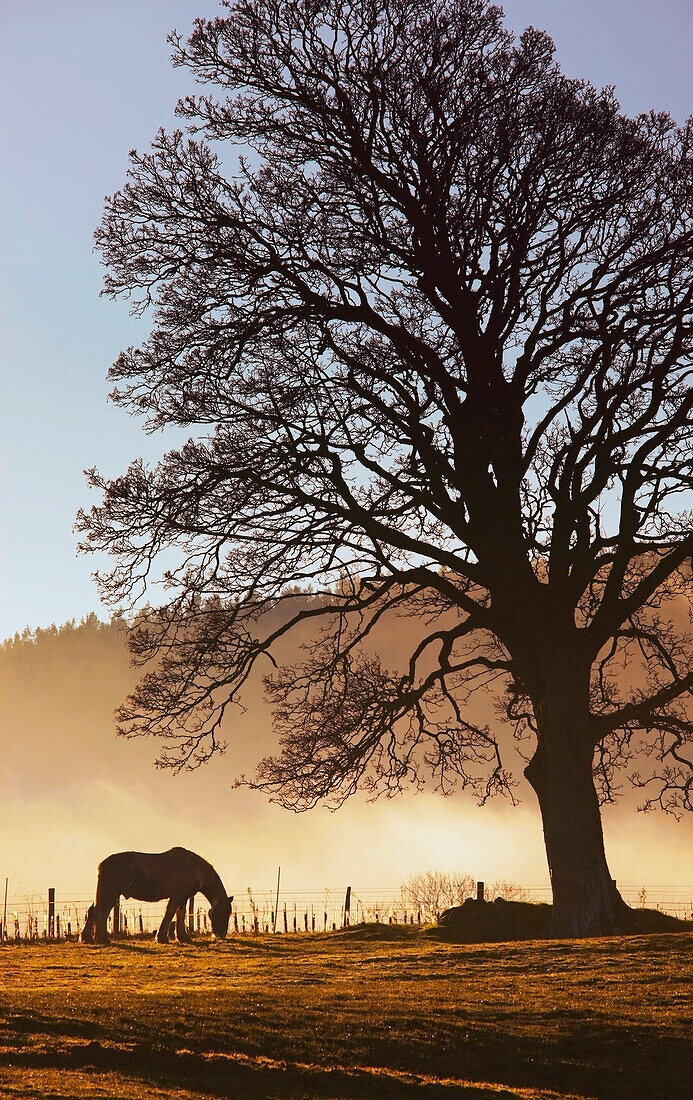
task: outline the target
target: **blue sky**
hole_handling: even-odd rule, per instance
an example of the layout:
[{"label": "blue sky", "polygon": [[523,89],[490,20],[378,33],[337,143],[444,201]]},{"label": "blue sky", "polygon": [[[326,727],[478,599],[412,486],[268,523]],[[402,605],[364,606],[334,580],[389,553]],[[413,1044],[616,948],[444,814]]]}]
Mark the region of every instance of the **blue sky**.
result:
[{"label": "blue sky", "polygon": [[[81,471],[93,464],[110,476],[119,473],[136,456],[154,459],[163,447],[161,439],[144,436],[136,422],[108,405],[105,372],[121,348],[142,338],[146,326],[129,317],[126,305],[100,299],[101,268],[92,248],[92,233],[100,218],[104,197],[123,184],[129,148],[145,148],[159,125],[171,126],[176,98],[191,89],[187,73],[171,69],[166,34],[174,27],[185,33],[195,17],[215,15],[220,6],[213,0],[0,0],[0,83],[2,158],[0,169],[0,388],[0,636],[101,610],[90,575],[94,560],[76,556],[72,527],[76,510],[93,502]],[[693,111],[690,59],[693,55],[693,4],[688,0],[506,0],[507,24],[516,31],[530,23],[549,31],[556,42],[558,58],[567,74],[586,77],[597,85],[614,84],[624,111],[669,110],[680,122]]]}]

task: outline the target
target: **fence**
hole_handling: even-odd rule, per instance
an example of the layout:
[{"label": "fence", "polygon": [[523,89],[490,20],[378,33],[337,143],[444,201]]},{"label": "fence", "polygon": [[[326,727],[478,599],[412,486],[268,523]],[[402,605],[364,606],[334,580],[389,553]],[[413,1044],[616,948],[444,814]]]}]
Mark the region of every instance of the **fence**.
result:
[{"label": "fence", "polygon": [[[251,889],[234,898],[229,926],[229,935],[311,933],[333,931],[355,923],[422,924],[431,918],[420,906],[405,903],[399,888],[374,888],[355,890],[347,887],[321,890],[283,891],[278,903],[273,889],[255,892]],[[54,887],[43,894],[6,894],[3,908],[0,912],[0,942],[76,939],[82,929],[92,898],[85,895],[57,894]],[[631,906],[653,908],[685,920],[693,920],[693,886],[643,886],[618,884],[624,900]],[[147,903],[121,898],[109,920],[109,933],[127,936],[147,935],[156,932],[164,916],[165,902]],[[188,903],[186,921],[190,931],[199,934],[211,933],[207,899],[199,894]],[[523,885],[528,900],[551,902],[551,888],[541,885]],[[483,883],[478,883],[477,896],[483,897]]]},{"label": "fence", "polygon": [[[396,891],[364,891],[362,896],[347,888],[321,891],[289,891],[282,894],[278,906],[272,891],[253,892],[250,888],[244,895],[234,897],[229,926],[229,934],[289,933],[332,931],[350,924],[363,922],[400,923],[422,923],[423,915],[420,910],[388,896]],[[4,919],[0,919],[0,936],[5,940],[27,940],[77,938],[84,924],[92,897],[57,895],[52,888],[44,895],[8,895]],[[121,898],[109,919],[109,932],[128,936],[155,933],[164,917],[165,902],[149,903]],[[199,894],[188,902],[186,922],[191,933],[211,933],[208,900]]]}]

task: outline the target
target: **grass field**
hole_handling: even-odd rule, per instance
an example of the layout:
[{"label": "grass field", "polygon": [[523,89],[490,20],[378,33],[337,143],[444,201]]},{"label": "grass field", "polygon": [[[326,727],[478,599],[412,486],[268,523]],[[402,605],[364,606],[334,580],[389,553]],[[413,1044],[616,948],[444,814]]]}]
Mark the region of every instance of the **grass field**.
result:
[{"label": "grass field", "polygon": [[429,930],[367,926],[325,935],[237,937],[221,942],[200,941],[189,947],[130,940],[103,949],[70,943],[9,945],[0,949],[0,1093],[2,1097],[204,1100],[209,1097],[466,1097],[585,1097],[671,1100],[691,1096],[693,1088],[693,939],[689,932],[593,940],[470,945],[444,944]]}]

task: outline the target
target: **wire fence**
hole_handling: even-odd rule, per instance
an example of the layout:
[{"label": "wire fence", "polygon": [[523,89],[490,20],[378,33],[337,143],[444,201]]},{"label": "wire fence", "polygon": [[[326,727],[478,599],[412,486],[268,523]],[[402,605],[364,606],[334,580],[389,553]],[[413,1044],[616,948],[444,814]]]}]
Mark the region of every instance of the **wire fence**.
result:
[{"label": "wire fence", "polygon": [[[278,901],[273,889],[255,891],[251,888],[234,898],[229,925],[229,935],[324,933],[355,924],[368,923],[420,925],[435,920],[437,914],[409,900],[401,887],[353,889],[338,887],[332,889],[282,891]],[[50,888],[43,893],[13,893],[0,900],[0,942],[76,939],[82,930],[92,898],[82,893],[60,892]],[[693,886],[641,886],[633,884],[618,884],[621,894],[628,905],[658,910],[681,919],[693,921]],[[109,918],[109,933],[128,937],[151,935],[158,930],[164,917],[166,902],[148,903],[122,898]],[[191,934],[211,934],[208,901],[200,893],[187,902],[186,923]],[[519,888],[524,899],[536,902],[551,902],[551,891],[549,886],[521,884]],[[477,897],[484,896],[484,883],[477,883]]]}]

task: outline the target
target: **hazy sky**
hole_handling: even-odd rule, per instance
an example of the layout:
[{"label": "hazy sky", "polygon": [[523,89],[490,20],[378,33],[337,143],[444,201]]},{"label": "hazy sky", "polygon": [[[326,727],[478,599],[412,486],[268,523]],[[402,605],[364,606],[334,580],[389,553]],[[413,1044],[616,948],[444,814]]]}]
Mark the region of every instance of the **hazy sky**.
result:
[{"label": "hazy sky", "polygon": [[[101,272],[98,257],[92,251],[92,233],[100,218],[104,196],[123,184],[129,148],[145,148],[159,125],[171,126],[176,98],[191,87],[187,72],[171,69],[166,34],[174,27],[185,33],[197,15],[215,15],[220,5],[207,0],[0,0],[0,84],[2,157],[0,197],[0,232],[2,327],[2,388],[0,417],[1,537],[0,638],[22,629],[80,617],[100,607],[90,576],[94,560],[76,557],[72,526],[76,509],[92,503],[81,470],[94,464],[109,476],[120,472],[134,456],[157,457],[162,441],[144,436],[134,420],[108,406],[105,373],[121,347],[137,342],[146,329],[129,318],[126,305],[99,299]],[[516,31],[531,23],[552,33],[563,70],[599,85],[614,84],[623,109],[632,114],[652,108],[670,111],[680,122],[693,111],[690,64],[693,53],[693,4],[688,0],[510,0],[504,5],[509,26]]]}]

